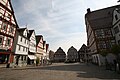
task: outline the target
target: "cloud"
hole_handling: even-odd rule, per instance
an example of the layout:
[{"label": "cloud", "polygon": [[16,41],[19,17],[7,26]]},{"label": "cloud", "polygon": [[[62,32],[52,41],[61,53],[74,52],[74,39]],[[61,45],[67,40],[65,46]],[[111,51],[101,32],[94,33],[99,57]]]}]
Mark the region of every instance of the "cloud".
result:
[{"label": "cloud", "polygon": [[44,40],[46,40],[50,45],[50,49],[54,50],[54,51],[58,49],[59,46],[61,46],[66,52],[69,47],[73,46],[78,49],[80,48],[83,43],[87,44],[87,41],[84,17],[87,8],[91,8],[91,10],[95,10],[103,8],[117,4],[117,1],[113,0],[98,0],[100,1],[94,0],[28,0],[12,0],[12,2],[15,14],[19,25],[22,27],[26,25],[27,25],[28,29],[34,29],[36,32],[36,34],[41,34],[44,36]]},{"label": "cloud", "polygon": [[[60,47],[62,47],[65,52],[67,52],[68,49],[72,46],[74,46],[78,51],[83,43],[86,44],[87,39],[86,41],[87,38],[86,37],[86,33],[82,32],[84,33],[80,32],[79,33],[65,34],[58,37],[53,38],[49,39],[52,43],[52,44],[50,45],[55,45],[56,46],[49,46],[52,48],[50,49],[56,50]],[[81,38],[81,36],[82,36],[82,37]],[[55,39],[56,38],[58,39]],[[53,41],[54,42],[52,42],[52,41]]]},{"label": "cloud", "polygon": [[105,8],[110,6],[117,5],[117,0],[98,0],[100,1],[94,0],[84,0],[84,4],[86,5],[86,8],[92,8],[94,10]]}]

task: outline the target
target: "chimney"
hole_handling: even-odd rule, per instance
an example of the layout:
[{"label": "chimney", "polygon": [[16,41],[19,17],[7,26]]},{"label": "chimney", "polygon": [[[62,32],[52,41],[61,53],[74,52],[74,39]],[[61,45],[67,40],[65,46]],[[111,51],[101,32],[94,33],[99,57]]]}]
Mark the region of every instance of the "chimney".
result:
[{"label": "chimney", "polygon": [[87,10],[87,13],[90,13],[91,11],[89,7]]}]

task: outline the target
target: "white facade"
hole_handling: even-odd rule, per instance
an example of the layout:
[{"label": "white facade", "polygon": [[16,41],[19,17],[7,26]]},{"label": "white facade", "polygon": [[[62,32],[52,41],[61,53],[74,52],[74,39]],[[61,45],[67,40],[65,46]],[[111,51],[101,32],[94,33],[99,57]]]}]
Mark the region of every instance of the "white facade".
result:
[{"label": "white facade", "polygon": [[43,44],[43,58],[46,58],[47,55],[46,50],[46,41],[44,41]]},{"label": "white facade", "polygon": [[35,53],[36,53],[36,43],[35,32],[33,32],[29,40],[30,40],[29,47],[29,51]]},{"label": "white facade", "polygon": [[14,53],[15,51],[14,62],[14,66],[21,66],[19,67],[26,66],[27,65],[27,61],[28,51],[29,45],[29,41],[27,37],[28,30],[26,28],[22,29],[23,28],[19,29],[18,28],[16,35],[15,44],[14,42],[15,46],[15,50]]},{"label": "white facade", "polygon": [[43,41],[41,37],[39,44],[38,42],[37,53],[39,53],[43,54]]},{"label": "white facade", "polygon": [[43,36],[41,35],[37,35],[36,38],[36,45],[37,43],[36,48],[36,57],[39,58],[39,62],[40,60],[39,64],[43,64]]},{"label": "white facade", "polygon": [[[18,37],[17,46],[16,44],[15,54],[28,55],[28,50],[29,44],[29,40],[19,35]],[[22,38],[22,42],[21,40]]]},{"label": "white facade", "polygon": [[36,42],[35,31],[33,30],[29,30],[29,35],[28,33],[29,37],[28,36],[29,40],[29,46],[28,59],[28,64],[36,64],[36,54],[35,56],[36,52]]},{"label": "white facade", "polygon": [[49,48],[49,44],[46,44],[46,55],[47,53],[46,57],[47,55],[47,60],[51,60],[49,58],[49,50],[50,52]]}]

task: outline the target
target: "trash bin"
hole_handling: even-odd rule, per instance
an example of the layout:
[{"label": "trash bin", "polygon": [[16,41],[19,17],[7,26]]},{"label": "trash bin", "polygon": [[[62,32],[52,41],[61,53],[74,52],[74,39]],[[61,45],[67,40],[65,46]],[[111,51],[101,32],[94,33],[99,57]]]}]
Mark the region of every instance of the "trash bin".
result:
[{"label": "trash bin", "polygon": [[10,68],[10,64],[9,62],[6,66],[6,68]]}]

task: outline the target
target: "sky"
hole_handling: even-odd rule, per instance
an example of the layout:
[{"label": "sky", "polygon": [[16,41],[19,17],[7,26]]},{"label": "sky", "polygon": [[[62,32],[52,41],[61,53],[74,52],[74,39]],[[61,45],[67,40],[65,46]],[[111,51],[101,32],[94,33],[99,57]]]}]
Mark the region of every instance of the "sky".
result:
[{"label": "sky", "polygon": [[27,27],[29,30],[34,28],[36,35],[43,35],[44,40],[50,45],[49,49],[54,51],[55,52],[60,46],[66,53],[70,47],[73,46],[78,50],[81,48],[82,44],[87,44],[87,39],[85,21],[84,16],[85,16],[87,8],[90,8],[91,10],[92,11],[108,7],[120,4],[120,3],[117,3],[117,0],[11,0],[14,11],[17,21],[18,24],[20,28],[25,27]]}]

